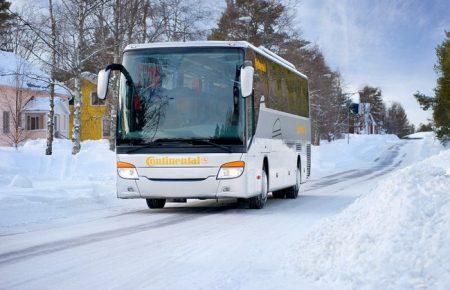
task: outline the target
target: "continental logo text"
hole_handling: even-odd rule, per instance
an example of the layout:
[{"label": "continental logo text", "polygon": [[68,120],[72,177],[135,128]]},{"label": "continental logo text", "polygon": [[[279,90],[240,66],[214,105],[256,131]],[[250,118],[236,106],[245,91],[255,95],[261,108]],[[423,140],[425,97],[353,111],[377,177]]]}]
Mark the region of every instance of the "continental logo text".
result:
[{"label": "continental logo text", "polygon": [[150,167],[155,166],[169,166],[190,165],[198,165],[207,164],[208,162],[207,158],[198,156],[194,157],[170,157],[166,156],[162,157],[149,156],[146,160],[146,164]]}]

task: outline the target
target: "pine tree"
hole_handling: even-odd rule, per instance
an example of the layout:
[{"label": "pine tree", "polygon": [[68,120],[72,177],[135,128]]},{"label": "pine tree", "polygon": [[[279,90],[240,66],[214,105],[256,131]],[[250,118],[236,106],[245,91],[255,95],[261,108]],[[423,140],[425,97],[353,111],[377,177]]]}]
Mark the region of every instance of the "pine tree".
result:
[{"label": "pine tree", "polygon": [[450,31],[446,33],[446,38],[436,49],[436,53],[438,61],[435,66],[435,70],[438,75],[437,84],[434,90],[435,94],[433,97],[427,96],[419,92],[414,95],[416,99],[424,110],[433,110],[433,117],[436,135],[444,143],[448,141],[450,137]]},{"label": "pine tree", "polygon": [[370,111],[377,124],[384,124],[384,118],[386,109],[382,99],[382,93],[380,88],[373,87],[369,86],[365,86],[359,93],[360,103],[370,103]]},{"label": "pine tree", "polygon": [[386,116],[385,128],[388,134],[396,134],[399,138],[405,136],[414,132],[414,128],[412,124],[409,123],[406,113],[404,109],[400,103],[394,102],[388,110],[387,109]]},{"label": "pine tree", "polygon": [[427,124],[420,123],[418,129],[417,127],[417,132],[428,132],[433,130],[433,127],[431,123],[427,123]]},{"label": "pine tree", "polygon": [[262,45],[268,48],[276,51],[289,37],[291,33],[292,23],[292,18],[282,1],[272,0],[226,0],[227,4],[226,8],[218,22],[218,27],[213,29],[211,35],[207,38],[210,40],[245,40],[257,46]]},{"label": "pine tree", "polygon": [[14,19],[14,15],[12,15],[9,11],[9,7],[10,9],[11,2],[3,0],[0,0],[0,30],[7,29],[9,25],[11,25],[10,21],[13,19]]},{"label": "pine tree", "polygon": [[14,25],[13,23],[15,18],[14,14],[10,13],[9,9],[11,4],[11,2],[3,0],[0,0],[0,50],[8,50],[8,35],[10,31],[10,28]]}]

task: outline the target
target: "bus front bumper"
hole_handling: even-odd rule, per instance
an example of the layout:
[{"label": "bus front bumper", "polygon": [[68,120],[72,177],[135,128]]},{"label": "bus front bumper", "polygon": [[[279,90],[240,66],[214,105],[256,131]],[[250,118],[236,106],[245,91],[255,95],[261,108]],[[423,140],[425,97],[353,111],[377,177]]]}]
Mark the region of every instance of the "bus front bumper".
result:
[{"label": "bus front bumper", "polygon": [[153,179],[141,176],[136,180],[130,180],[117,177],[118,198],[163,198],[168,199],[175,198],[198,199],[244,198],[248,198],[259,194],[247,186],[247,180],[248,176],[244,172],[240,177],[229,179],[222,179],[218,180],[215,176],[209,176],[205,178],[197,179]]}]

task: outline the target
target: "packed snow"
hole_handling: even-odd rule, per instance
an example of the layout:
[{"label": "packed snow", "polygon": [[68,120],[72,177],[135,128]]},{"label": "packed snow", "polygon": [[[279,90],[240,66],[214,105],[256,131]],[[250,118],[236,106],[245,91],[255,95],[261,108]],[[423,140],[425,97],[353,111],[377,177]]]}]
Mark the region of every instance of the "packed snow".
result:
[{"label": "packed snow", "polygon": [[388,148],[393,145],[398,143],[398,137],[394,135],[357,135],[351,134],[350,138],[340,139],[332,142],[322,141],[320,146],[312,146],[312,176],[315,178],[320,177],[326,174],[331,174],[337,171],[349,170],[366,166],[372,163]]}]

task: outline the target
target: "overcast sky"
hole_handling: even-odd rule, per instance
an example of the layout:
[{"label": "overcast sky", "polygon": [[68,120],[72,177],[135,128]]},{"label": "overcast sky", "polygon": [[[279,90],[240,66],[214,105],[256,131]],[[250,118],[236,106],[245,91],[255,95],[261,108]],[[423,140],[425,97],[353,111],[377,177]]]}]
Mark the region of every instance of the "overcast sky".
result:
[{"label": "overcast sky", "polygon": [[431,94],[437,78],[432,66],[436,63],[435,48],[444,38],[444,29],[450,30],[450,0],[413,0],[409,1],[379,0],[375,1],[367,0],[302,0],[298,6],[298,22],[305,38],[319,45],[332,68],[337,69],[341,72],[347,92],[355,92],[366,84],[380,87],[387,102],[392,101],[399,101],[406,109],[409,119],[417,125],[430,117],[430,113],[422,111],[412,95],[417,90]]}]

